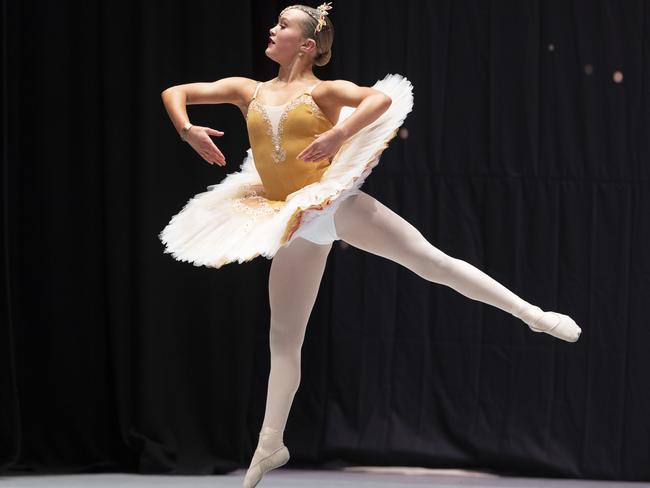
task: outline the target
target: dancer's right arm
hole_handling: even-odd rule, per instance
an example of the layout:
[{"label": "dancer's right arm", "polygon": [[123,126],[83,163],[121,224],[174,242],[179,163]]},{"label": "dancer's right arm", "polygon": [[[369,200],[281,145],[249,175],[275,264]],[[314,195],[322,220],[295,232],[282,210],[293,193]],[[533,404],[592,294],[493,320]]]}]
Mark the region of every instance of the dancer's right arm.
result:
[{"label": "dancer's right arm", "polygon": [[[180,135],[181,128],[190,120],[187,114],[186,106],[193,104],[210,104],[231,103],[241,107],[248,95],[249,85],[255,81],[241,77],[229,77],[212,82],[199,82],[173,86],[164,90],[161,95],[165,108],[174,126]],[[209,136],[221,136],[225,133],[208,127],[192,126],[185,137],[187,141],[207,162],[225,165],[225,157]]]}]

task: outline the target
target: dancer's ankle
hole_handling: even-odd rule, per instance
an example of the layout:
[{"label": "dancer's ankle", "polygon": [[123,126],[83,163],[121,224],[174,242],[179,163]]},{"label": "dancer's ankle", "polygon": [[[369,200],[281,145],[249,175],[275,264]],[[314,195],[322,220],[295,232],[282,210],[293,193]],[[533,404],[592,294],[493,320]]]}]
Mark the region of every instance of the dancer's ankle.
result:
[{"label": "dancer's ankle", "polygon": [[260,431],[257,449],[260,455],[265,456],[269,455],[274,451],[283,446],[283,431],[269,426],[263,426]]},{"label": "dancer's ankle", "polygon": [[244,478],[244,488],[252,488],[256,486],[262,478],[266,472],[283,465],[288,461],[290,456],[288,449],[284,446],[282,438],[283,431],[269,427],[261,427],[259,438],[259,443],[255,451],[248,469]]},{"label": "dancer's ankle", "polygon": [[544,312],[540,307],[531,304],[523,300],[515,307],[515,309],[510,313],[514,316],[529,325],[539,318]]}]

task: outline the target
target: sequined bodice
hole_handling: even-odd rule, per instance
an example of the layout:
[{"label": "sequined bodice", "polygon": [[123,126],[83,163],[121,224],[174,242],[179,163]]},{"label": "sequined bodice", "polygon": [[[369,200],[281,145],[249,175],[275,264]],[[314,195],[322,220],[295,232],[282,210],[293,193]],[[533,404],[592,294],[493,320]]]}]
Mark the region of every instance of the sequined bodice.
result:
[{"label": "sequined bodice", "polygon": [[318,181],[331,162],[328,158],[318,161],[303,161],[296,158],[316,138],[316,134],[320,134],[332,128],[332,124],[311,97],[311,92],[318,83],[283,105],[273,106],[258,103],[256,96],[261,84],[259,82],[249,106],[246,120],[250,144],[256,168],[262,181],[265,198],[273,200],[285,200],[289,194],[307,185]]}]

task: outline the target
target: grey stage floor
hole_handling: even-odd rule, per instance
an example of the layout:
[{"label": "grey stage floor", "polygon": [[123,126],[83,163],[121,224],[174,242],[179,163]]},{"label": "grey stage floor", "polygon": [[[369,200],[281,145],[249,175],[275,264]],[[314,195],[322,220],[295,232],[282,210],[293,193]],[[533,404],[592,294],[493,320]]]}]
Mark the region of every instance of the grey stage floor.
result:
[{"label": "grey stage floor", "polygon": [[[503,477],[474,471],[388,467],[356,467],[338,471],[311,471],[279,468],[268,473],[258,485],[258,488],[272,487],[279,488],[304,487],[315,488],[353,486],[386,488],[420,486],[436,487],[440,488],[464,486],[473,487],[598,487],[606,488],[614,487],[650,487],[650,483],[640,482],[625,482],[578,480],[551,478],[525,478]],[[27,475],[11,476],[0,476],[0,487],[5,488],[21,487],[88,488],[134,488],[147,487],[166,488],[241,487],[245,471],[239,470],[227,475],[195,476],[163,475],[103,474],[64,475],[40,476]]]}]

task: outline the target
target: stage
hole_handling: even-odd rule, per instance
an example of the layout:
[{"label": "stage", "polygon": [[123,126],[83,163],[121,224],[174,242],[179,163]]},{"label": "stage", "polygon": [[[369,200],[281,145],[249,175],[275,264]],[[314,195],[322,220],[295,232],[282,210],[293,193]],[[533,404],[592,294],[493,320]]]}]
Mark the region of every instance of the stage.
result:
[{"label": "stage", "polygon": [[[576,480],[556,478],[537,478],[505,477],[474,471],[435,469],[388,467],[358,467],[350,469],[335,471],[297,470],[279,468],[268,473],[257,487],[296,488],[324,488],[348,486],[389,488],[422,486],[442,488],[463,486],[472,487],[517,487],[542,488],[553,487],[574,488],[601,487],[605,488],[626,487],[650,487],[650,483],[589,480]],[[0,487],[7,488],[35,487],[60,488],[131,488],[154,487],[159,488],[172,487],[176,488],[241,487],[245,471],[239,470],[228,475],[190,476],[115,474],[49,475],[34,476],[30,475],[8,476],[0,477]]]}]

